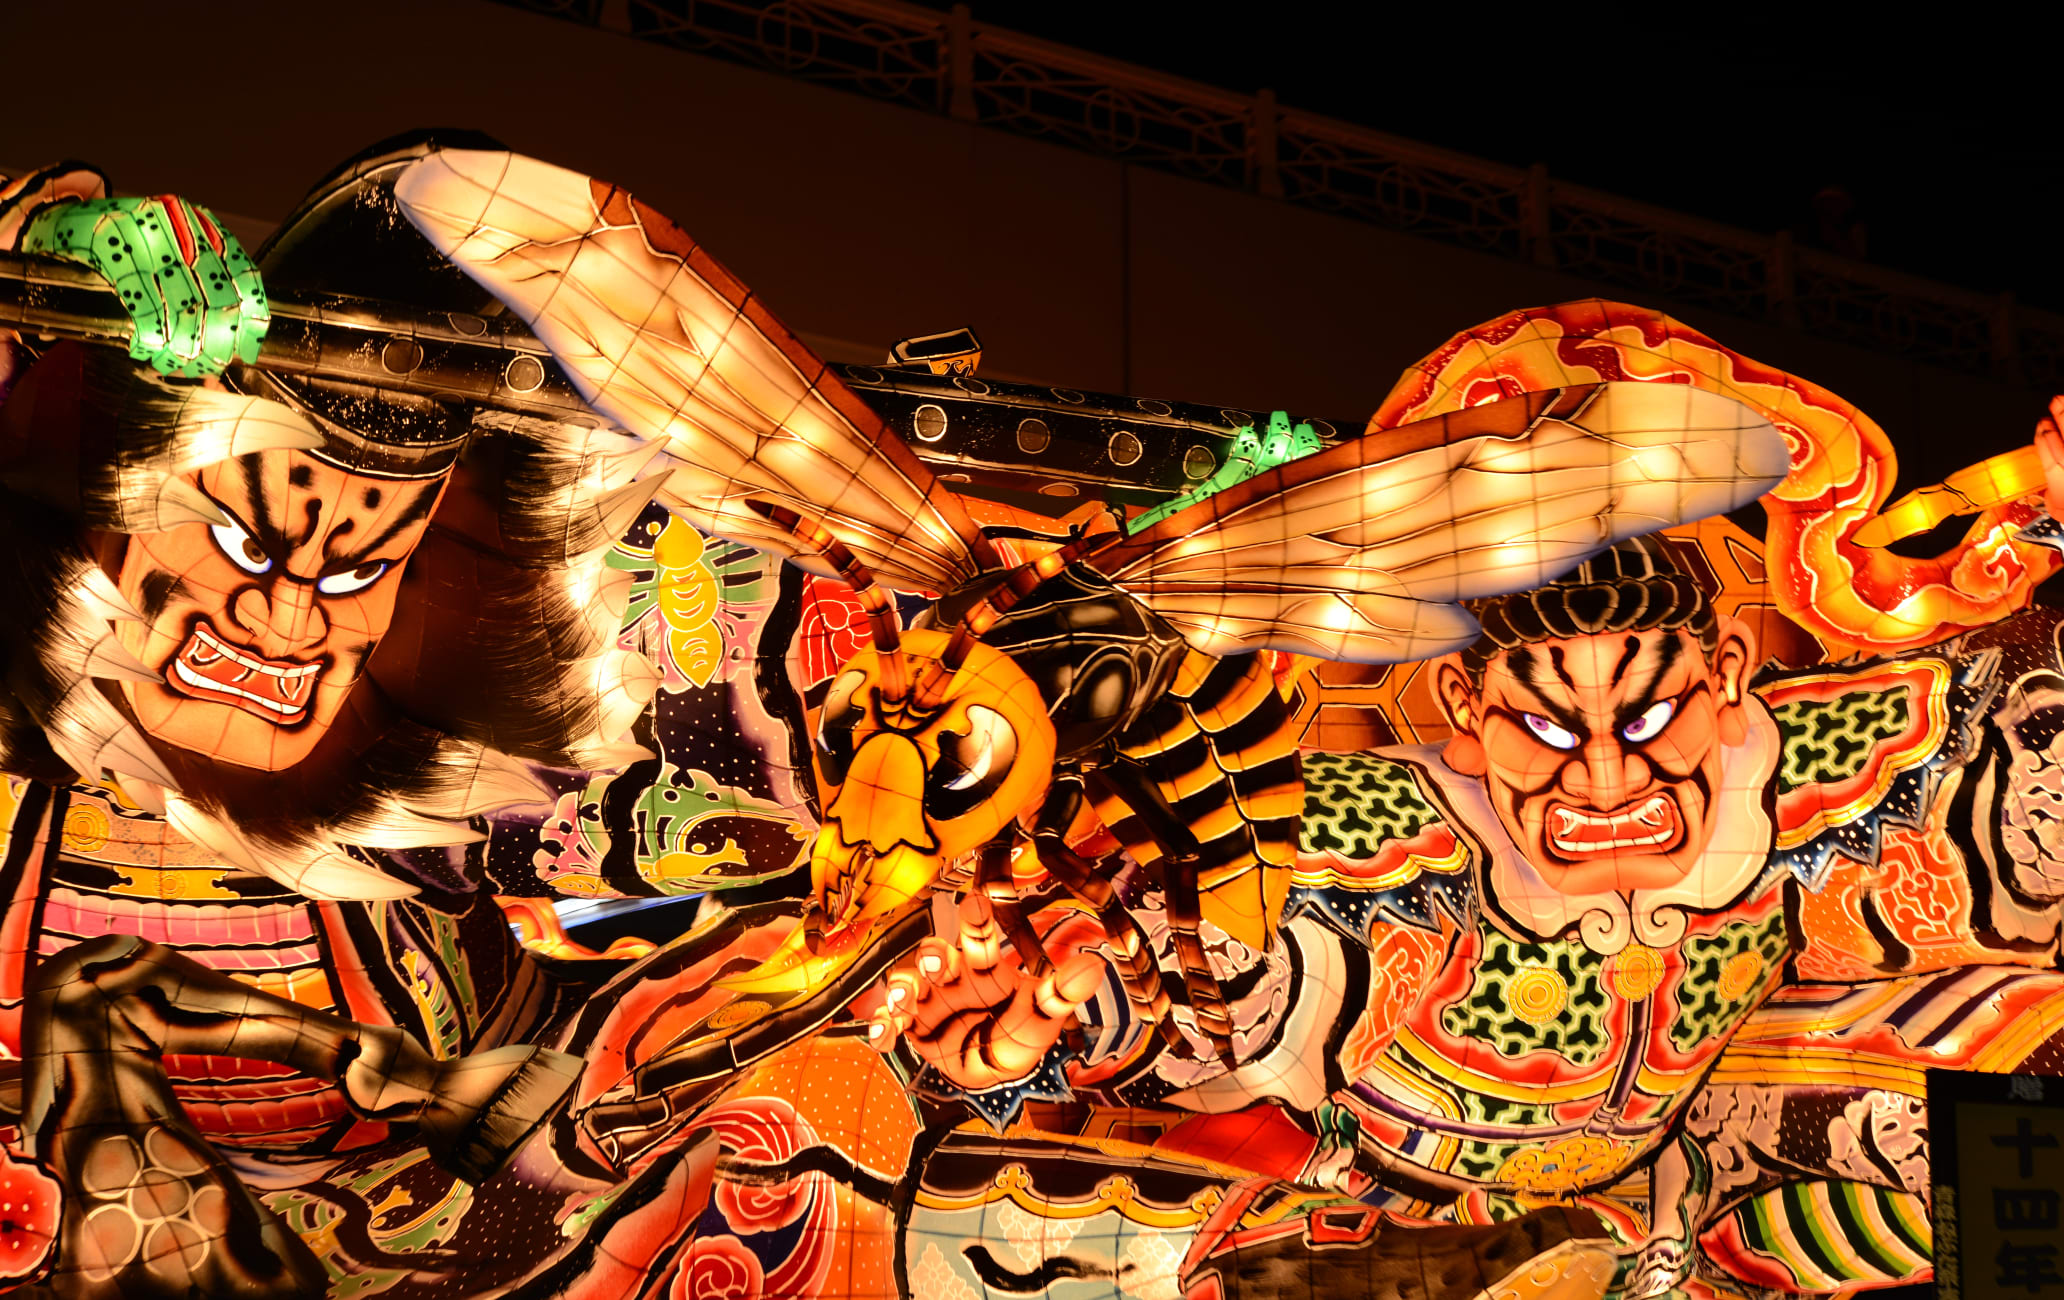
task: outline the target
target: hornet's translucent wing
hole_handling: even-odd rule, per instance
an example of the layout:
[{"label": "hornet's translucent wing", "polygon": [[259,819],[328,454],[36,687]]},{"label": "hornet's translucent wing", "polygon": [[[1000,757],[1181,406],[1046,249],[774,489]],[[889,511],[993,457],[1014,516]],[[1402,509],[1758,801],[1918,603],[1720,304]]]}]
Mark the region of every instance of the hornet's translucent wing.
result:
[{"label": "hornet's translucent wing", "polygon": [[1774,426],[1739,401],[1681,384],[1615,382],[1541,391],[1362,436],[1227,489],[1097,553],[1087,560],[1173,623],[1199,649],[1218,656],[1266,648],[1344,660],[1400,663],[1458,650],[1475,639],[1477,623],[1458,602],[1539,586],[1618,540],[1736,508],[1773,487],[1787,471],[1787,447]]},{"label": "hornet's translucent wing", "polygon": [[447,149],[413,164],[394,186],[403,211],[435,246],[527,322],[594,408],[633,433],[670,443],[672,472],[660,499],[701,530],[790,558],[827,578],[836,571],[768,512],[779,507],[824,525],[892,589],[945,592],[997,564],[992,551],[958,501],[854,393],[765,309],[758,299],[675,224],[619,189],[520,155]]}]

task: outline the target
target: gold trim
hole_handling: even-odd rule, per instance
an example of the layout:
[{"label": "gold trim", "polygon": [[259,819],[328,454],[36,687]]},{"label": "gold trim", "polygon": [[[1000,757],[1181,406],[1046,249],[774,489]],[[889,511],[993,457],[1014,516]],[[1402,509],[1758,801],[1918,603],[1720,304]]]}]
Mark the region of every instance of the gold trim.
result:
[{"label": "gold trim", "polygon": [[1636,1078],[1637,1088],[1666,1099],[1665,1114],[1672,1108],[1668,1103],[1668,1099],[1678,1092],[1695,1084],[1707,1066],[1703,1062],[1681,1071],[1669,1071],[1658,1069],[1644,1062],[1637,1069]]},{"label": "gold trim", "polygon": [[[1051,1142],[1061,1140],[1071,1146],[1087,1146],[1117,1159],[1141,1162],[1151,1159],[1179,1166],[1193,1166],[1197,1173],[1234,1180],[1254,1177],[1254,1171],[1187,1152],[1165,1150],[1133,1140],[1102,1135],[1058,1135],[1053,1131],[1021,1121],[1010,1124],[1003,1134],[1004,1138]],[[956,1131],[986,1136],[993,1132],[985,1121],[977,1119],[961,1124]],[[1187,1112],[1157,1112],[1178,1121],[1189,1117]]]},{"label": "gold trim", "polygon": [[1900,1000],[1911,991],[1910,986],[1887,982],[1875,990],[1876,995],[1853,1003],[1849,1001],[1855,994],[1845,994],[1843,1003],[1833,1007],[1813,1007],[1781,1002],[1767,1002],[1750,1015],[1737,1031],[1730,1050],[1743,1044],[1816,1032],[1831,1033],[1848,1029],[1892,1003]]},{"label": "gold trim", "polygon": [[1967,1070],[1986,1073],[2006,1073],[2009,1065],[2017,1065],[2041,1042],[2064,1029],[2064,1019],[2049,1013],[2064,1002],[2064,991],[2059,991],[2036,1003],[2016,1016],[2008,1029],[1973,1055]]},{"label": "gold trim", "polygon": [[1419,1104],[1420,1108],[1450,1119],[1460,1120],[1461,1116],[1459,1100],[1430,1082],[1405,1069],[1393,1055],[1393,1049],[1384,1051],[1375,1064],[1378,1072]]},{"label": "gold trim", "polygon": [[1469,861],[1468,845],[1460,836],[1456,836],[1453,851],[1439,858],[1418,854],[1407,854],[1400,866],[1375,878],[1344,877],[1331,865],[1316,869],[1300,866],[1293,868],[1292,883],[1297,887],[1313,889],[1340,888],[1358,892],[1377,892],[1401,886],[1425,872],[1451,874],[1461,871]]},{"label": "gold trim", "polygon": [[114,894],[162,901],[217,898],[235,899],[241,896],[221,883],[232,869],[225,867],[177,867],[155,868],[115,863],[89,858],[110,866],[123,877],[107,889]]},{"label": "gold trim", "polygon": [[[1393,1054],[1396,1050],[1394,1045],[1378,1057],[1375,1068],[1381,1078],[1416,1102],[1422,1110],[1456,1121],[1461,1119],[1459,1099],[1406,1069]],[[1451,1167],[1460,1150],[1461,1140],[1453,1134],[1434,1129],[1416,1128],[1417,1132],[1428,1134],[1436,1140],[1430,1158],[1405,1157],[1444,1172]],[[1408,1124],[1396,1116],[1377,1112],[1385,1123]],[[1364,1106],[1368,1104],[1365,1100],[1357,1104]]]},{"label": "gold trim", "polygon": [[1743,1050],[1731,1047],[1723,1052],[1708,1080],[1713,1084],[1781,1085],[1786,1084],[1826,1086],[1833,1082],[1886,1087],[1914,1096],[1926,1096],[1925,1068],[1851,1051],[1786,1048]]},{"label": "gold trim", "polygon": [[[455,1179],[445,1195],[414,1218],[391,1229],[368,1228],[368,1235],[375,1243],[382,1244],[402,1238],[429,1224],[433,1219],[459,1201],[463,1196],[471,1194],[472,1186],[462,1179]],[[413,1204],[412,1199],[400,1203]],[[386,1201],[394,1202],[391,1195]],[[377,1212],[373,1221],[377,1222]]]},{"label": "gold trim", "polygon": [[1092,1200],[1070,1203],[1053,1201],[1032,1190],[1030,1175],[1023,1165],[1014,1162],[999,1169],[990,1187],[966,1197],[949,1197],[919,1189],[915,1204],[927,1209],[949,1212],[981,1209],[1005,1198],[1036,1218],[1054,1220],[1086,1219],[1114,1209],[1130,1221],[1157,1228],[1191,1228],[1204,1221],[1223,1200],[1223,1190],[1209,1187],[1191,1199],[1185,1209],[1170,1209],[1141,1203],[1137,1185],[1128,1176],[1116,1175],[1101,1181]]},{"label": "gold trim", "polygon": [[1603,1095],[1609,1086],[1614,1072],[1611,1065],[1588,1077],[1567,1083],[1548,1085],[1521,1083],[1476,1073],[1442,1058],[1407,1026],[1400,1026],[1395,1042],[1419,1065],[1456,1086],[1503,1100],[1537,1105],[1547,1103],[1584,1100]]}]

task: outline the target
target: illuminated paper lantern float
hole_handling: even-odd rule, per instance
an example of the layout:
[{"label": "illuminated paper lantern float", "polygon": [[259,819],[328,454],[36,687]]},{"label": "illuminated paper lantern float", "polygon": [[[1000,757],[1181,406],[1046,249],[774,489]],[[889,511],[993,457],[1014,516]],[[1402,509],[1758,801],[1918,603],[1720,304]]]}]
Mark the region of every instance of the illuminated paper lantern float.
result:
[{"label": "illuminated paper lantern float", "polygon": [[[1150,1294],[1586,1295],[1664,1289],[1703,1267],[1759,1284],[1830,1290],[1924,1271],[1914,1051],[1887,1025],[1950,1022],[1975,998],[2015,1011],[2016,1035],[1969,1016],[1929,1041],[1927,1061],[1988,1070],[2055,1068],[2044,829],[2039,732],[1984,720],[2043,716],[2054,645],[2037,613],[1871,667],[1756,679],[1753,572],[1691,573],[1689,544],[1630,538],[1744,503],[1802,462],[1752,396],[1638,370],[1392,399],[1368,434],[1251,411],[1207,431],[1200,409],[976,380],[971,337],[917,342],[881,368],[826,368],[675,226],[614,188],[470,141],[378,149],[330,181],[263,258],[273,322],[231,417],[300,440],[159,465],[192,520],[62,515],[132,539],[28,576],[96,618],[151,628],[168,609],[118,557],[171,554],[186,528],[215,647],[184,628],[157,654],[196,671],[165,725],[75,738],[49,690],[22,697],[23,718],[119,776],[100,793],[26,761],[8,796],[31,837],[14,904],[46,895],[31,1006],[24,1042],[28,1109],[12,1175],[63,1220],[18,1266],[75,1293],[302,1292],[325,1275],[384,1294],[969,1295],[1063,1284]],[[393,595],[380,642],[336,707],[339,730],[421,754],[418,768],[333,791],[316,819],[294,806],[339,742],[186,745],[184,723],[293,668],[239,613],[299,573],[286,537],[305,503],[328,535],[419,532],[415,548],[338,570]],[[1422,662],[1413,673],[1450,746],[1296,757],[1315,736],[1310,664]],[[581,955],[542,897],[666,899],[714,888],[732,904],[639,962],[523,960],[492,896],[560,958]],[[95,387],[138,383],[95,352],[56,347],[15,383],[4,414],[53,448],[125,422]],[[219,930],[247,904],[318,927],[305,971],[231,978],[180,959],[270,949]],[[159,947],[52,929],[97,888]],[[1929,821],[1936,793],[2001,744],[2021,784],[1963,782],[1965,822]],[[138,1085],[49,1107],[37,1081],[60,1058]],[[207,1118],[214,1097],[307,1095],[234,1128]],[[12,454],[10,518],[64,504]],[[44,264],[19,321],[94,281]],[[1012,449],[974,479],[964,435],[987,428]],[[1085,498],[1059,515],[1022,510],[1041,477]],[[1779,1120],[1828,1136],[1770,1163]],[[1854,1181],[1867,1143],[1908,1181]],[[156,690],[149,638],[116,665]],[[266,1178],[246,1183],[213,1153],[234,1143]],[[32,620],[10,662],[52,661]],[[134,1150],[141,1172],[118,1186],[94,1171]],[[202,1076],[166,1086],[163,1070],[199,1052]],[[1594,303],[1610,329],[1659,317]]]}]

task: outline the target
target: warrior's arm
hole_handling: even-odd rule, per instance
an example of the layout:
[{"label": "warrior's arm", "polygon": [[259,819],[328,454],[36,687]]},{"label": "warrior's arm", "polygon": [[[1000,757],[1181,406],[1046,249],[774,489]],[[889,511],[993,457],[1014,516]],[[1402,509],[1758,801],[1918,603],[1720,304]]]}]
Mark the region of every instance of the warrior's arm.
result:
[{"label": "warrior's arm", "polygon": [[[1422,864],[1459,850],[1446,812],[1407,765],[1371,755],[1345,759],[1344,786],[1381,788],[1384,815],[1371,819],[1366,789],[1352,819],[1330,818],[1324,791],[1306,818],[1306,850],[1325,887],[1295,888],[1267,954],[1252,953],[1226,935],[1214,938],[1231,1029],[1222,1045],[1181,1005],[1143,1005],[1135,962],[1121,962],[1111,927],[1086,913],[1068,913],[1038,936],[1051,966],[1029,977],[986,914],[954,944],[929,939],[913,968],[895,973],[880,996],[855,1004],[879,1047],[904,1042],[933,1070],[931,1077],[1007,1111],[1011,1089],[1055,1086],[1058,1069],[1074,1090],[1119,1105],[1223,1113],[1270,1099],[1302,1113],[1321,1111],[1330,1095],[1374,1065],[1434,978],[1461,914],[1472,908],[1466,874]],[[1173,936],[1153,892],[1128,909],[1134,938],[1161,973],[1160,988],[1180,992]],[[1084,989],[1076,963],[1085,957],[1104,963]]]},{"label": "warrior's arm", "polygon": [[[1908,684],[1895,695],[1879,684],[1859,684],[1858,692],[1874,691],[1896,721],[1918,707],[1948,711],[1947,725],[1959,749],[1879,795],[1869,865],[1858,862],[1859,840],[1816,867],[1817,884],[1797,894],[1794,931],[1804,943],[1796,961],[1803,978],[1822,980],[1869,980],[1979,963],[2054,966],[2064,909],[2064,667],[2025,664],[2030,642],[2055,635],[2042,614],[2032,612],[1970,638],[1951,662],[1951,678],[1990,700],[1986,705],[1960,704],[1955,692],[1928,702],[1925,684]],[[1780,799],[1814,812],[1813,790],[1802,784]],[[2025,669],[2015,677],[1998,666],[2003,641]],[[1857,799],[1854,789],[1827,796],[1830,809]]]},{"label": "warrior's arm", "polygon": [[[1313,1146],[1299,1157],[1298,1181],[1329,1186],[1348,1176],[1359,1145],[1351,1116],[1331,1099],[1375,1064],[1432,981],[1453,932],[1382,920],[1348,920],[1316,898],[1279,927],[1267,958],[1224,986],[1232,1025],[1230,1061],[1181,1006],[1163,1009],[1159,1025],[1142,1018],[1119,963],[1106,952],[1103,929],[1079,915],[1048,929],[1041,939],[1052,964],[1040,976],[1026,975],[978,896],[964,904],[961,944],[924,940],[913,967],[892,974],[885,988],[855,1004],[878,1048],[906,1044],[928,1068],[925,1087],[959,1094],[995,1122],[1004,1122],[1027,1096],[1047,1096],[1063,1078],[1075,1094],[1112,1106],[1194,1112],[1206,1127],[1195,1135],[1208,1146],[1224,1132],[1206,1117],[1247,1111],[1259,1103],[1277,1103],[1313,1136]],[[1137,915],[1167,968],[1173,957],[1161,917],[1151,909]]]},{"label": "warrior's arm", "polygon": [[2000,758],[1983,771],[1966,771],[1963,780],[1978,782],[1972,798],[1957,801],[1957,807],[1970,810],[1970,825],[1960,828],[1977,850],[1982,861],[1971,865],[1995,877],[2009,897],[2000,901],[2020,911],[2044,913],[2053,931],[2064,896],[2064,674],[2044,671],[2013,682],[1993,711],[1991,724],[1998,729]]},{"label": "warrior's arm", "polygon": [[1117,1068],[1097,1061],[1086,1074],[1113,1081],[1103,1086],[1129,1104],[1163,1104],[1210,1112],[1236,1109],[1266,1097],[1308,1112],[1375,1064],[1437,973],[1460,918],[1474,907],[1467,873],[1455,870],[1464,851],[1454,814],[1418,765],[1389,754],[1313,756],[1305,762],[1306,806],[1299,834],[1298,871],[1274,945],[1254,977],[1233,986],[1234,1049],[1230,1064],[1192,1051],[1166,1050],[1134,1034],[1135,1059]]},{"label": "warrior's arm", "polygon": [[1377,919],[1353,936],[1312,909],[1286,920],[1259,978],[1230,1000],[1235,1029],[1236,1059],[1229,1064],[1208,1051],[1200,1037],[1185,1050],[1171,1048],[1135,1027],[1114,1043],[1101,1020],[1124,1003],[1113,979],[1084,1012],[1091,1046],[1079,1079],[1114,1102],[1220,1113],[1272,1099],[1303,1113],[1317,1112],[1331,1094],[1351,1083],[1393,1040],[1407,1011],[1417,1002],[1446,945],[1441,933]]}]

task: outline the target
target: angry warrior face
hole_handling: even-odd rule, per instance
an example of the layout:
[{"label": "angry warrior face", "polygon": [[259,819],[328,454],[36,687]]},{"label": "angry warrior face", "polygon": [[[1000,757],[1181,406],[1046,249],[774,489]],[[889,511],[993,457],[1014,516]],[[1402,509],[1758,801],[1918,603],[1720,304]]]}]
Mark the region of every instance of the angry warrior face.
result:
[{"label": "angry warrior face", "polygon": [[305,759],[335,721],[392,619],[402,570],[441,498],[447,479],[391,479],[351,473],[301,451],[269,451],[211,465],[191,479],[226,519],[221,524],[193,523],[129,538],[116,577],[123,595],[145,615],[145,622],[121,624],[125,646],[164,681],[123,683],[142,728],[158,741],[240,766],[278,772]]},{"label": "angry warrior face", "polygon": [[1688,631],[1656,629],[1554,639],[1514,648],[1489,660],[1478,690],[1452,659],[1438,670],[1439,691],[1457,730],[1445,758],[1457,770],[1482,777],[1499,820],[1547,883],[1568,894],[1667,888],[1695,870],[1718,825],[1725,745],[1741,743],[1747,680],[1753,654],[1746,629],[1724,618],[1711,658]]}]

